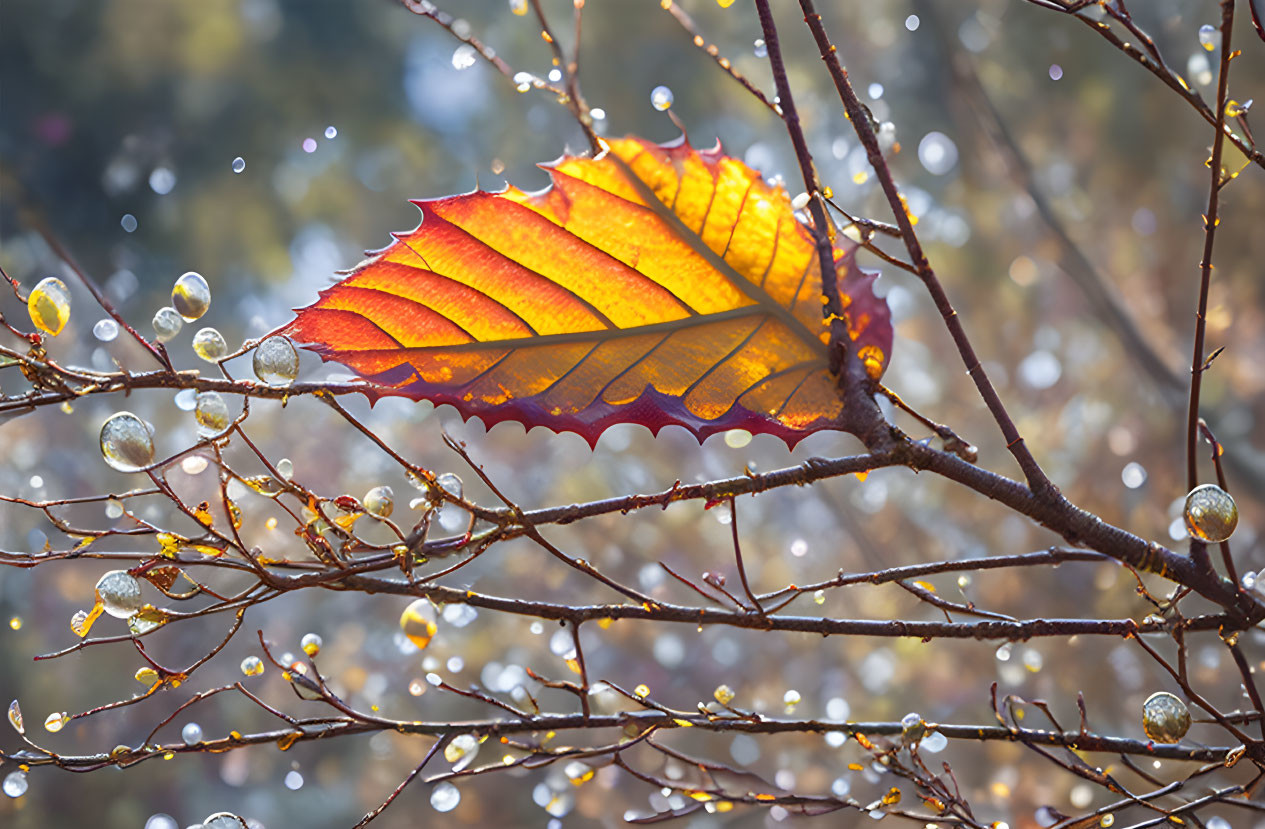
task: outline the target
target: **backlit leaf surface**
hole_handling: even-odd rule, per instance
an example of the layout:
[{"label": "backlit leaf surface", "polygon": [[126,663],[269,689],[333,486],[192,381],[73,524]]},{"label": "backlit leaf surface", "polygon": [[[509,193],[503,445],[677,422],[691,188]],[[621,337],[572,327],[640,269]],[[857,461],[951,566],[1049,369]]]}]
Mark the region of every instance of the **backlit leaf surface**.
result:
[{"label": "backlit leaf surface", "polygon": [[[454,405],[465,417],[478,416],[489,426],[506,419],[580,434],[592,443],[613,423],[640,423],[657,432],[663,425],[680,424],[700,438],[733,428],[778,435],[792,445],[809,433],[838,425],[843,406],[828,368],[818,260],[810,233],[796,218],[784,191],[720,150],[697,151],[684,142],[666,146],[630,137],[611,141],[609,151],[596,158],[566,157],[546,167],[553,186],[537,194],[510,188],[414,202],[423,213],[420,225],[356,268],[281,331],[367,378],[371,395],[394,394]],[[880,377],[891,351],[892,331],[888,308],[871,290],[876,274],[862,272],[854,263],[855,247],[841,238],[834,257],[850,330],[870,376]]]}]

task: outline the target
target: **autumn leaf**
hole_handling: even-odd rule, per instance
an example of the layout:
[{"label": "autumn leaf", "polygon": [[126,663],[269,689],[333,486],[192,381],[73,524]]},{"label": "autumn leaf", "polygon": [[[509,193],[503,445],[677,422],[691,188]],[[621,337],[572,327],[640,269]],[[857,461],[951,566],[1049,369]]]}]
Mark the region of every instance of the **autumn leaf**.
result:
[{"label": "autumn leaf", "polygon": [[[478,416],[489,426],[506,419],[580,434],[593,444],[612,423],[640,423],[655,432],[669,423],[683,426],[700,439],[731,428],[773,434],[793,445],[811,432],[840,426],[843,404],[828,366],[819,263],[810,230],[798,221],[785,192],[718,148],[699,152],[683,141],[663,146],[632,137],[609,142],[609,149],[596,158],[566,157],[545,167],[553,186],[536,194],[513,188],[414,202],[423,213],[420,226],[360,265],[281,331],[367,378],[369,395],[392,394],[454,405],[464,417]],[[863,272],[854,264],[855,246],[841,239],[835,251],[837,275],[856,349],[871,377],[880,377],[890,355],[892,332],[888,307],[871,290],[877,274]]]}]

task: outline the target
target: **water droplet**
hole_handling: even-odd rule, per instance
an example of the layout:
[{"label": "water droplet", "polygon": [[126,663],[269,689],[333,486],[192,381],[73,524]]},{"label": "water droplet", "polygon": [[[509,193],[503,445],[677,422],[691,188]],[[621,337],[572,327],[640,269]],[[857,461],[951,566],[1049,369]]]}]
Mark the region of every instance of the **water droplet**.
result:
[{"label": "water droplet", "polygon": [[1064,73],[1062,67],[1058,64],[1051,64],[1048,70],[1048,74],[1051,80],[1057,81],[1061,79]]},{"label": "water droplet", "polygon": [[783,698],[783,702],[787,709],[788,713],[803,700],[798,690],[792,689],[786,691]]},{"label": "water droplet", "polygon": [[826,598],[824,590],[818,590],[814,592],[812,597],[815,604],[819,605],[823,605]]},{"label": "water droplet", "polygon": [[723,684],[716,687],[713,693],[715,700],[723,705],[727,705],[735,698],[735,692],[727,685]]},{"label": "water droplet", "polygon": [[317,143],[315,139],[307,136],[303,141],[301,146],[304,152],[310,154],[315,152],[317,148]]},{"label": "water droplet", "polygon": [[134,215],[129,213],[123,215],[120,221],[120,225],[125,232],[130,233],[134,232],[138,227],[138,221]]},{"label": "water droplet", "polygon": [[119,327],[115,320],[108,318],[104,318],[94,324],[92,331],[95,338],[102,342],[110,342],[117,338],[119,331]]},{"label": "water droplet", "polygon": [[204,278],[196,272],[186,272],[176,280],[171,291],[172,305],[183,318],[187,322],[195,321],[206,313],[211,302],[211,295],[209,286]]},{"label": "water droplet", "polygon": [[806,555],[808,551],[808,544],[806,540],[802,538],[797,538],[790,544],[790,553],[796,557],[802,557]]},{"label": "water droplet", "polygon": [[756,58],[766,58],[768,53],[766,42],[762,39],[756,39],[753,44],[753,52]]},{"label": "water droplet", "polygon": [[1040,671],[1043,667],[1044,662],[1043,657],[1039,651],[1028,647],[1024,652],[1022,659],[1024,667],[1029,671],[1035,673]]},{"label": "water droplet", "polygon": [[228,352],[228,346],[223,336],[215,328],[207,327],[196,332],[192,340],[192,346],[196,355],[205,361],[214,363],[226,356]]},{"label": "water droplet", "polygon": [[559,83],[562,79],[562,73],[560,69],[554,68],[548,74],[548,80],[553,83]]},{"label": "water droplet", "polygon": [[453,765],[453,771],[460,771],[472,763],[479,750],[479,739],[472,734],[460,734],[453,738],[445,748],[444,753],[445,760]]},{"label": "water droplet", "polygon": [[529,72],[518,72],[513,76],[513,80],[516,85],[516,90],[520,93],[525,93],[532,87],[534,78]]},{"label": "water droplet", "polygon": [[202,741],[203,737],[203,732],[201,726],[192,722],[187,724],[182,728],[181,735],[183,742],[187,745],[193,745]]},{"label": "water droplet", "polygon": [[152,323],[156,338],[162,344],[175,338],[180,332],[184,324],[184,320],[173,306],[164,306],[155,313]]},{"label": "water droplet", "polygon": [[1210,52],[1214,51],[1220,46],[1221,36],[1219,30],[1215,27],[1209,24],[1200,25],[1197,35],[1198,41],[1200,45],[1205,51]]},{"label": "water droplet", "polygon": [[572,761],[565,766],[563,770],[567,777],[573,785],[578,786],[591,780],[595,775],[595,771],[591,766],[579,761]]},{"label": "water droplet", "polygon": [[11,630],[17,631],[22,628],[23,622],[21,618],[17,616],[13,616],[9,621],[9,626]]},{"label": "water droplet", "polygon": [[937,131],[933,131],[926,134],[919,143],[918,150],[919,160],[926,170],[934,175],[943,175],[948,173],[956,166],[959,156],[956,144],[946,135]]},{"label": "water droplet", "polygon": [[451,60],[451,65],[458,70],[464,70],[474,65],[476,61],[476,51],[470,44],[462,44],[454,50]]},{"label": "water droplet", "polygon": [[509,0],[509,7],[512,13],[518,16],[525,16],[529,11],[528,0]]},{"label": "water droplet", "polygon": [[911,14],[905,20],[904,24],[907,31],[914,32],[920,27],[920,18],[915,14]]},{"label": "water droplet", "polygon": [[179,825],[173,817],[160,813],[149,817],[145,824],[144,829],[179,829]]},{"label": "water droplet", "polygon": [[240,669],[243,675],[250,677],[258,676],[264,673],[265,667],[263,660],[256,656],[248,656],[240,663]]},{"label": "water droplet", "polygon": [[921,740],[926,733],[926,723],[918,713],[914,712],[910,712],[903,717],[901,721],[902,729],[902,740],[908,743],[916,743]]},{"label": "water droplet", "polygon": [[188,412],[194,410],[196,406],[198,393],[196,389],[189,388],[181,390],[174,395],[173,400],[176,407],[182,411]]},{"label": "water droplet", "polygon": [[867,95],[872,100],[878,100],[882,98],[884,91],[884,86],[880,83],[875,82],[870,84],[867,89]]},{"label": "water droplet", "polygon": [[1232,829],[1232,826],[1228,820],[1220,816],[1213,816],[1205,822],[1206,829]]},{"label": "water droplet", "polygon": [[154,448],[152,436],[142,420],[130,412],[120,412],[113,415],[103,423],[100,434],[100,446],[103,457],[107,464],[118,471],[127,472],[135,472],[152,463],[154,456]]},{"label": "water droplet", "polygon": [[49,715],[44,722],[45,729],[51,733],[58,733],[70,719],[69,715],[63,712],[54,712]]},{"label": "water droplet", "polygon": [[239,156],[234,158],[231,165],[232,170],[235,174],[239,174],[243,172],[246,166],[245,159]]},{"label": "water droplet", "polygon": [[291,770],[284,776],[284,784],[286,788],[292,791],[296,791],[302,787],[304,783],[304,778],[300,772],[296,770]]},{"label": "water droplet", "polygon": [[919,751],[929,753],[938,753],[944,750],[948,746],[948,741],[947,737],[938,731],[934,731],[926,735],[919,744]]},{"label": "water droplet", "polygon": [[366,511],[374,515],[384,518],[388,517],[392,514],[394,506],[393,492],[390,486],[376,486],[368,491],[362,500]]},{"label": "water droplet", "polygon": [[1187,732],[1191,724],[1190,713],[1185,703],[1173,694],[1166,692],[1156,692],[1146,699],[1143,706],[1143,728],[1148,738],[1161,743],[1177,743]]},{"label": "water droplet", "polygon": [[1018,367],[1020,378],[1031,388],[1041,390],[1052,387],[1060,378],[1062,369],[1060,361],[1052,352],[1045,349],[1038,349],[1030,354],[1021,361]]},{"label": "water droplet", "polygon": [[18,702],[15,698],[11,703],[8,709],[7,715],[10,723],[19,734],[24,734],[25,732],[23,716]]},{"label": "water droplet", "polygon": [[95,585],[97,597],[102,604],[106,613],[117,618],[129,618],[138,612],[143,606],[143,601],[140,580],[122,570],[112,570],[103,575]]},{"label": "water droplet", "polygon": [[1007,642],[998,647],[995,653],[996,659],[1001,662],[1008,662],[1011,657],[1013,646],[1011,643]]},{"label": "water droplet", "polygon": [[590,114],[594,121],[603,121],[606,119],[607,115],[606,111],[601,108],[595,107],[590,110]]},{"label": "water droplet", "polygon": [[252,363],[254,372],[257,378],[268,385],[278,386],[288,384],[298,377],[299,369],[299,361],[297,352],[289,339],[282,335],[274,335],[264,340],[255,350]]},{"label": "water droplet", "polygon": [[435,786],[431,794],[430,801],[432,808],[439,812],[449,812],[456,808],[460,801],[461,797],[460,791],[451,783],[444,781]]},{"label": "water droplet", "polygon": [[307,633],[301,638],[300,645],[301,649],[310,657],[315,657],[319,652],[323,643],[322,639],[317,633]]},{"label": "water droplet", "polygon": [[1238,513],[1235,501],[1226,491],[1213,484],[1206,484],[1197,487],[1188,494],[1185,501],[1184,516],[1186,525],[1193,536],[1202,540],[1215,543],[1230,539],[1238,523]]},{"label": "water droplet", "polygon": [[28,311],[33,324],[43,332],[55,336],[60,333],[69,320],[71,299],[66,285],[55,277],[47,277],[39,282],[28,295]]},{"label": "water droplet", "polygon": [[1136,462],[1130,462],[1123,467],[1121,474],[1122,483],[1129,489],[1136,489],[1142,486],[1145,482],[1147,478],[1147,471],[1142,465]]},{"label": "water droplet", "polygon": [[652,90],[650,99],[653,107],[659,111],[666,111],[671,107],[674,101],[674,95],[671,89],[666,86],[661,85],[656,87]]},{"label": "water droplet", "polygon": [[15,770],[7,775],[4,779],[2,786],[5,795],[11,798],[18,798],[25,794],[28,788],[28,782],[26,773],[20,770]]},{"label": "water droplet", "polygon": [[336,138],[338,134],[338,131],[336,127],[331,125],[325,129],[324,133],[324,137],[328,140],[332,140]]},{"label": "water droplet", "polygon": [[400,618],[400,627],[406,637],[420,649],[424,649],[435,634],[437,630],[435,611],[428,599],[416,599],[405,609]]},{"label": "water droplet", "polygon": [[646,684],[642,683],[635,687],[633,693],[639,697],[647,697],[650,693],[650,688]]},{"label": "water droplet", "polygon": [[213,390],[196,394],[194,413],[197,424],[197,433],[203,437],[208,437],[222,433],[230,426],[232,418],[229,408],[223,396]]}]

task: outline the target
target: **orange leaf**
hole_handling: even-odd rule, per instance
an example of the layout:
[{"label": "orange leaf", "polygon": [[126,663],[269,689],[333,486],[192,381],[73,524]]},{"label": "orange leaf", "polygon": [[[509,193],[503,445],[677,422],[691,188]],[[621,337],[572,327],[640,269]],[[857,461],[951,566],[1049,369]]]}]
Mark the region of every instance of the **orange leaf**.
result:
[{"label": "orange leaf", "polygon": [[[281,331],[325,357],[343,363],[368,379],[367,395],[394,394],[452,404],[466,417],[478,416],[489,426],[506,419],[580,434],[592,444],[614,422],[640,423],[655,432],[669,423],[683,426],[699,438],[734,428],[777,435],[792,445],[813,431],[839,426],[843,405],[827,363],[818,260],[810,231],[796,219],[786,193],[719,149],[698,152],[683,141],[667,146],[627,137],[609,142],[609,150],[596,158],[565,157],[546,167],[554,186],[533,195],[514,188],[420,201],[421,225],[355,269]],[[855,246],[842,240],[834,254],[851,335],[871,377],[880,377],[891,351],[892,331],[888,307],[871,292],[876,273],[863,273],[854,263]]]}]

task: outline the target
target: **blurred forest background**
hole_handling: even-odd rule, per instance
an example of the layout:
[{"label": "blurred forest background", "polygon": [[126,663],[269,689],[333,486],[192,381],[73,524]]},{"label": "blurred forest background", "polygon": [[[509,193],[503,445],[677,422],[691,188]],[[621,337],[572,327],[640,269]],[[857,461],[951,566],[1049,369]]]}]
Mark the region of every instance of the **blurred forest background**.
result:
[{"label": "blurred forest background", "polygon": [[[566,110],[545,92],[522,92],[443,31],[394,3],[278,0],[4,0],[0,23],[0,264],[27,287],[62,270],[30,220],[41,216],[134,325],[145,331],[178,274],[194,269],[210,281],[214,300],[206,320],[236,345],[279,326],[343,270],[418,221],[406,199],[547,182],[535,164],[587,145]],[[1014,0],[879,3],[821,3],[827,26],[875,118],[895,125],[893,166],[939,274],[1035,455],[1073,501],[1148,539],[1181,542],[1183,410],[1212,129],[1175,95],[1075,20]],[[584,632],[590,673],[688,709],[727,682],[740,705],[773,714],[890,721],[915,710],[929,721],[989,723],[988,686],[1047,700],[1072,724],[1082,690],[1096,731],[1141,738],[1140,701],[1168,685],[1128,642],[1098,637],[1014,644],[848,639],[623,623]],[[404,718],[484,716],[488,711],[418,682],[428,672],[507,693],[532,670],[567,677],[552,627],[449,607],[434,642],[421,654],[398,634],[405,599],[334,593],[294,595],[251,611],[242,634],[190,686],[36,739],[69,754],[133,743],[197,689],[239,678],[238,662],[258,650],[255,628],[285,651],[311,630],[323,636],[322,669],[352,701]],[[359,740],[193,756],[79,776],[36,768],[24,797],[0,799],[0,824],[17,829],[52,826],[183,827],[224,808],[271,828],[348,826],[377,804],[422,757],[429,742],[387,733]],[[738,501],[749,573],[760,590],[890,565],[1038,550],[1058,540],[1027,520],[944,481],[894,468]],[[523,506],[546,506],[729,476],[860,450],[849,437],[820,432],[790,451],[776,438],[713,437],[701,447],[680,429],[613,428],[592,452],[578,436],[461,422],[452,410],[386,399],[374,409],[350,402],[374,429],[429,468],[470,476],[439,438],[447,428]],[[803,189],[782,123],[726,76],[655,1],[591,2],[585,16],[581,79],[602,133],[672,140],[679,130],[649,102],[652,88],[665,84],[695,146],[715,141],[797,193]],[[1243,517],[1234,542],[1240,573],[1265,567],[1258,532],[1265,471],[1258,424],[1265,395],[1264,180],[1253,167],[1227,190],[1209,313],[1210,347],[1228,346],[1205,379],[1204,404],[1232,463],[1230,483]],[[74,644],[69,617],[88,604],[104,564],[0,571],[0,700],[20,699],[35,730],[48,712],[81,710],[138,692],[136,654],[124,643],[39,663],[31,657]],[[95,449],[100,421],[124,405],[156,423],[160,454],[193,441],[192,417],[164,391],[85,401],[67,416],[47,410],[0,424],[0,491],[38,499],[125,490],[137,483],[103,465]],[[581,788],[557,783],[557,769],[499,774],[464,783],[455,810],[435,812],[424,786],[408,788],[379,825],[619,825],[625,812],[663,808],[663,795],[607,767]],[[691,504],[550,529],[554,542],[661,597],[681,596],[656,562],[695,576],[731,561],[726,512]],[[880,281],[898,325],[888,384],[914,406],[980,445],[983,466],[1017,475],[917,279],[888,267]],[[391,484],[401,512],[411,487],[360,438],[315,401],[257,402],[249,424],[261,444],[332,495]],[[1056,568],[938,579],[941,591],[1021,616],[1146,616],[1132,576],[1114,564],[1067,564]],[[776,2],[796,97],[822,178],[852,214],[891,218],[793,3]],[[953,744],[944,753],[982,818],[1034,827],[1039,805],[1088,808],[1103,794],[1011,744]],[[887,790],[855,744],[804,736],[690,735],[681,748],[742,764],[801,791],[851,791],[863,803]],[[456,585],[572,602],[593,601],[590,585],[527,542],[509,542],[461,573]],[[1217,3],[1150,0],[1131,9],[1175,68],[1209,99],[1216,55],[1200,46],[1199,26],[1218,21]],[[535,23],[498,0],[453,0],[443,5],[517,70],[547,76],[551,55]],[[772,85],[749,4],[684,1],[702,34],[771,97]],[[135,342],[94,340],[92,326],[102,315],[75,279],[62,275],[75,296],[70,326],[50,347],[56,358],[80,365],[146,367]],[[906,592],[890,587],[831,591],[817,612],[859,618],[934,618]],[[194,708],[159,735],[171,739],[191,720],[208,735],[273,726],[228,694]],[[1192,644],[1194,678],[1227,708],[1235,708],[1239,678],[1211,633]],[[33,550],[62,541],[38,512],[0,505],[0,549]],[[1086,292],[1073,245],[1130,312],[1141,338],[1128,346]],[[1242,13],[1234,97],[1264,93],[1265,53]],[[170,629],[152,647],[184,661],[214,644],[227,619]],[[690,818],[690,827],[777,825],[778,813],[743,811]],[[303,706],[271,667],[251,688],[290,711]],[[179,367],[196,367],[187,331],[169,346]],[[548,0],[567,46],[571,3]],[[304,355],[305,379],[345,373]],[[1265,637],[1253,630],[1248,653],[1263,660]],[[1017,152],[1032,166],[1030,182],[1014,175]],[[493,504],[490,495],[467,479],[467,494]],[[285,542],[254,527],[265,550]],[[105,618],[98,633],[123,633],[122,623]],[[172,479],[197,493],[197,474]],[[868,820],[845,812],[823,824]],[[1244,160],[1227,146],[1228,169]]]}]

